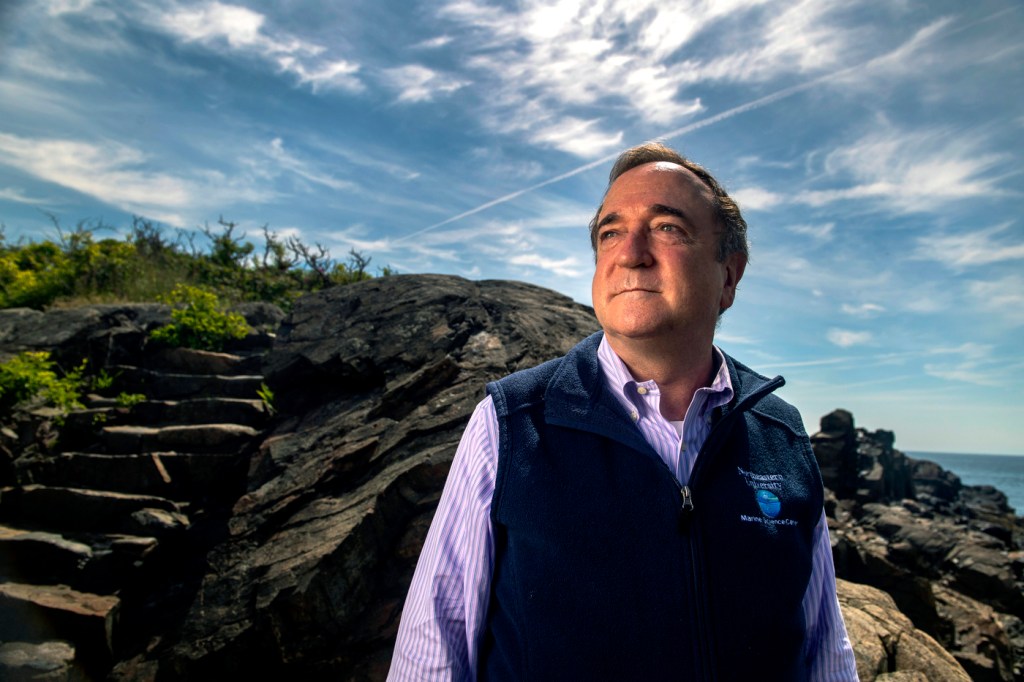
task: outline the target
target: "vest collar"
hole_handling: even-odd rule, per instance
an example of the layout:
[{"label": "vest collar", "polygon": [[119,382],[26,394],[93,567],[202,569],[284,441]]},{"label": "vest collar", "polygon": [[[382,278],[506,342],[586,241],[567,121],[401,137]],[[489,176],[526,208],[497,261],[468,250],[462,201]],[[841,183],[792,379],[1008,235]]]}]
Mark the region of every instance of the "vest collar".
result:
[{"label": "vest collar", "polygon": [[[612,439],[630,448],[644,452],[660,460],[632,422],[621,403],[609,392],[602,377],[596,352],[604,333],[599,331],[578,344],[562,359],[545,392],[545,419],[547,423],[592,432]],[[723,353],[734,392],[732,401],[716,411],[718,418],[714,420],[712,428],[753,407],[762,398],[786,383],[780,375],[770,379],[733,360],[728,354]]]}]

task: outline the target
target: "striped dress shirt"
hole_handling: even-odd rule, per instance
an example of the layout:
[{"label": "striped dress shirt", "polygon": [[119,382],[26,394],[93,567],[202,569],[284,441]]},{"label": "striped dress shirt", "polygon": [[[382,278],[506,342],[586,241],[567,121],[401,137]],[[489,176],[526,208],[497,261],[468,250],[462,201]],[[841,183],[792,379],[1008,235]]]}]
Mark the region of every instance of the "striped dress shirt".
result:
[{"label": "striped dress shirt", "polygon": [[[388,680],[397,682],[428,680],[476,680],[477,644],[484,628],[494,561],[494,541],[490,515],[498,462],[498,424],[490,395],[478,405],[462,437],[413,577],[403,612]],[[710,386],[697,390],[682,423],[668,421],[660,414],[660,391],[655,381],[637,382],[604,338],[598,349],[599,364],[608,387],[625,408],[647,441],[683,485],[687,484],[697,454],[709,434],[712,410],[729,402],[734,394],[722,351],[714,347],[717,372]],[[811,679],[817,682],[848,682],[857,680],[855,660],[836,597],[834,567],[824,511],[815,531],[816,544],[810,580],[802,603],[807,630],[806,645],[811,665]]]}]

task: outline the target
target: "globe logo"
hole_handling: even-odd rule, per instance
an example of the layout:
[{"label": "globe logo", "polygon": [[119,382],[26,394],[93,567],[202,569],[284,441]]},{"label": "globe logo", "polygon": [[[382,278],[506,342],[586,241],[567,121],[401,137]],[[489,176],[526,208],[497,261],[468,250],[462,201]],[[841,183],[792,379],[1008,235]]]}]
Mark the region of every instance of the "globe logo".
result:
[{"label": "globe logo", "polygon": [[777,495],[770,490],[760,489],[755,492],[755,496],[758,504],[763,514],[770,518],[776,518],[779,514],[781,510],[781,503]]}]

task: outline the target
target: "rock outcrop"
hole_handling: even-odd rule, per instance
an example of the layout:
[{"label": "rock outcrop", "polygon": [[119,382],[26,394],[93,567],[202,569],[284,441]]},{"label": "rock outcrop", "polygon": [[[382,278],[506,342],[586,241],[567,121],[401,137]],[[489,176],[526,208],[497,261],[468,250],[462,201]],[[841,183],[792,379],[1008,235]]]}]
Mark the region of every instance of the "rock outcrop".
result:
[{"label": "rock outcrop", "polygon": [[[822,418],[822,430],[811,438],[827,484],[836,492],[830,520],[837,577],[885,589],[902,612],[949,651],[974,680],[1011,680],[1021,674],[1021,619],[1024,615],[1024,575],[1021,546],[1024,523],[1007,504],[1005,495],[988,486],[964,486],[957,477],[931,462],[913,460],[893,448],[893,432],[857,429],[849,412],[838,410]],[[838,469],[856,467],[855,484],[831,478]]]},{"label": "rock outcrop", "polygon": [[[386,674],[404,596],[463,427],[489,380],[560,355],[599,326],[590,309],[556,293],[526,284],[423,275],[382,278],[324,291],[298,300],[260,366],[278,414],[268,427],[246,422],[241,407],[175,398],[174,390],[205,390],[195,377],[152,387],[153,370],[161,361],[146,344],[145,328],[162,323],[160,307],[94,309],[51,325],[38,313],[0,311],[0,353],[42,348],[137,368],[121,372],[123,380],[149,386],[153,402],[186,404],[133,407],[133,423],[111,423],[104,444],[123,460],[118,475],[147,481],[151,487],[122,493],[143,497],[148,512],[134,521],[152,528],[184,516],[175,567],[118,596],[133,625],[132,647],[116,648],[111,680],[200,679],[246,675],[378,681]],[[834,487],[828,503],[837,567],[844,578],[838,588],[864,680],[967,680],[964,668],[1003,679],[1016,659],[1019,560],[1012,550],[1018,532],[997,492],[969,489],[940,469],[911,461],[892,448],[892,438],[863,435],[848,414],[833,414],[814,442],[827,481]],[[201,442],[223,456],[249,446],[247,468],[237,473],[237,489],[221,489],[220,505],[165,507],[153,499],[169,489],[149,475],[156,467],[150,455],[170,443],[183,452]],[[0,665],[11,671],[65,670],[64,680],[79,674],[80,652],[62,642],[25,641],[0,644]],[[46,444],[19,449],[34,431],[27,427],[2,439],[11,452],[8,494],[16,498],[37,495],[30,472],[46,472],[68,454]],[[232,479],[202,468],[209,458],[157,457],[171,481]],[[94,434],[89,416],[71,415],[60,440],[84,443]],[[64,563],[87,551],[72,533],[50,532]],[[202,415],[225,417],[242,428],[213,433],[204,429]],[[74,475],[95,475],[97,461],[83,459]],[[254,309],[247,314],[275,325],[274,311]],[[176,428],[156,423],[157,414],[175,414]],[[132,523],[132,513],[109,512],[116,523]],[[196,374],[184,365],[176,373]]]}]

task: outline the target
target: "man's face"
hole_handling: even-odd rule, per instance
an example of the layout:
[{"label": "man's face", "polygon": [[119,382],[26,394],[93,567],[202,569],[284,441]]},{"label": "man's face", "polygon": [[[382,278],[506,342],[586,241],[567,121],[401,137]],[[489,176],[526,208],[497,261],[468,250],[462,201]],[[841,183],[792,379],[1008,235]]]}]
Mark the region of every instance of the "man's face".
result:
[{"label": "man's face", "polygon": [[721,230],[712,212],[713,194],[694,174],[674,163],[660,162],[641,165],[622,174],[610,187],[598,217],[596,267],[592,287],[593,304],[598,319],[611,341],[678,338],[680,342],[706,339],[710,344],[719,312],[731,306],[746,261],[737,253],[720,262],[716,259]]}]

